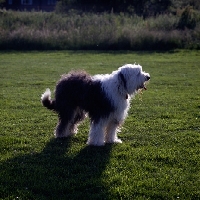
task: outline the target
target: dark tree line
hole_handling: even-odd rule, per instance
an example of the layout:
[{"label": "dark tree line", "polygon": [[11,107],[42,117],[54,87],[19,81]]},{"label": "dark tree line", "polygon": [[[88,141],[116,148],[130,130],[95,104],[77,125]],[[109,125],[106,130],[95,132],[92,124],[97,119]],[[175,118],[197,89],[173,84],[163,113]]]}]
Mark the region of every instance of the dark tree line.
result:
[{"label": "dark tree line", "polygon": [[195,9],[200,9],[200,1],[198,0],[59,0],[62,5],[62,6],[68,8],[72,8],[84,11],[101,12],[111,12],[111,11],[116,13],[123,12],[134,13],[140,16],[146,17],[150,16],[154,16],[160,14],[171,12],[170,8],[174,8],[174,10],[184,8],[188,6],[192,6]]},{"label": "dark tree line", "polygon": [[133,13],[133,12],[139,15],[154,15],[160,13],[165,12],[171,4],[171,0],[62,0],[63,5],[70,6],[75,6],[84,10],[93,11],[104,11],[123,12],[129,12]]}]

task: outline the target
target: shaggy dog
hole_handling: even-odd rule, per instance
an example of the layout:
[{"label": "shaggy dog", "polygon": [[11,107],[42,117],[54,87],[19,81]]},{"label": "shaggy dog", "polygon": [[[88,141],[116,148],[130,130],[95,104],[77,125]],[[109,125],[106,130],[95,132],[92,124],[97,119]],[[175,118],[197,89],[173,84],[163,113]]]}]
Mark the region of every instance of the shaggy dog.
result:
[{"label": "shaggy dog", "polygon": [[83,71],[73,71],[67,74],[63,75],[57,84],[55,92],[55,99],[51,101],[51,93],[49,89],[46,90],[41,99],[43,106],[58,113],[59,121],[55,131],[55,137],[67,137],[77,133],[78,125],[86,116],[88,113],[90,120],[90,128],[88,142],[86,143],[90,145],[101,146],[107,143],[119,143],[123,142],[117,137],[117,132],[124,121],[127,115],[128,110],[130,106],[130,99],[141,89],[146,89],[145,82],[150,79],[150,75],[142,71],[142,67],[139,65],[128,64],[121,67],[116,71],[114,71],[110,74],[92,76]]}]

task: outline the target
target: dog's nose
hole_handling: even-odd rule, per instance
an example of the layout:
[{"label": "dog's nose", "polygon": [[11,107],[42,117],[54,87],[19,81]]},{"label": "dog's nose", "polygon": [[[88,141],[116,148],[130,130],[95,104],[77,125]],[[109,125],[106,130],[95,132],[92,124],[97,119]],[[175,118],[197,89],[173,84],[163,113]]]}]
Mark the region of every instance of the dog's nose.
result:
[{"label": "dog's nose", "polygon": [[150,80],[150,75],[146,75],[146,81]]}]

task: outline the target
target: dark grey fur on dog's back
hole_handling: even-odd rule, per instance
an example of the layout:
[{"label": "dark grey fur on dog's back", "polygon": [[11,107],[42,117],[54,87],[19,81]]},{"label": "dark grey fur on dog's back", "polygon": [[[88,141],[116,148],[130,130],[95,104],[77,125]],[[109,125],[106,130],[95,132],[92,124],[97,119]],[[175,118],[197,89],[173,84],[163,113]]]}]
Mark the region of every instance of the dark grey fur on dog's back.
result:
[{"label": "dark grey fur on dog's back", "polygon": [[63,75],[57,84],[55,92],[55,100],[47,100],[43,101],[43,105],[48,108],[57,112],[61,118],[72,118],[73,112],[77,107],[81,110],[87,112],[92,121],[98,121],[102,117],[107,117],[114,108],[112,103],[106,96],[102,89],[100,81],[94,81],[90,75],[83,71],[73,71],[69,73],[64,75]]}]

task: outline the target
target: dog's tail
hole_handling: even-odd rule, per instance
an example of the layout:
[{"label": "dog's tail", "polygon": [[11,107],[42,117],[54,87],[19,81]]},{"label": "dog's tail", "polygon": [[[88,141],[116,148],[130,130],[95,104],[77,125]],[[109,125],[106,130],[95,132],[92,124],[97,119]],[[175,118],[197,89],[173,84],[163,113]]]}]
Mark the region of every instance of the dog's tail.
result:
[{"label": "dog's tail", "polygon": [[49,88],[47,88],[45,92],[42,94],[41,99],[42,105],[47,108],[51,110],[54,110],[55,112],[55,100],[51,100],[51,92]]}]

